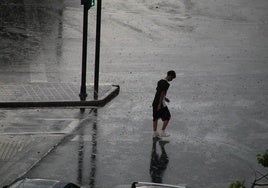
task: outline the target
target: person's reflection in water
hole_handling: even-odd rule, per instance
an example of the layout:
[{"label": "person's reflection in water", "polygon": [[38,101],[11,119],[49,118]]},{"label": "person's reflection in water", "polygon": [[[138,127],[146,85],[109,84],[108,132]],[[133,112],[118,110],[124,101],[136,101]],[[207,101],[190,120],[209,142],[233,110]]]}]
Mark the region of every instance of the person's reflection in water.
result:
[{"label": "person's reflection in water", "polygon": [[[150,172],[151,178],[153,183],[162,183],[162,180],[164,172],[166,169],[169,161],[168,156],[165,150],[165,144],[169,143],[169,141],[160,140],[158,138],[154,138],[153,141],[153,143],[151,155]],[[159,154],[157,152],[157,142],[159,141],[160,151],[161,149],[161,154],[159,157]]]}]

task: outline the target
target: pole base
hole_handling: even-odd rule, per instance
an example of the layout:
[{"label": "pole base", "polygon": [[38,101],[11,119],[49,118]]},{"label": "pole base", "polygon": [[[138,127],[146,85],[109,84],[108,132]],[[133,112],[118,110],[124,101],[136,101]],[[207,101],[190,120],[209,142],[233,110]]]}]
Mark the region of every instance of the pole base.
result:
[{"label": "pole base", "polygon": [[80,93],[79,96],[81,101],[85,101],[88,95],[86,94],[88,93]]}]

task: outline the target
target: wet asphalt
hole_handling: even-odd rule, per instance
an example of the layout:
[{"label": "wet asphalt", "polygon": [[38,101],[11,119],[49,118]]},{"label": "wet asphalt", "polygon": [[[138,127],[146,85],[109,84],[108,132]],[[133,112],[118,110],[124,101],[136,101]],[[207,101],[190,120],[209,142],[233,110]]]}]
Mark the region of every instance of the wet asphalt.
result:
[{"label": "wet asphalt", "polygon": [[[25,176],[58,179],[74,182],[89,187],[114,187],[129,184],[133,181],[160,181],[171,184],[186,184],[191,187],[218,188],[228,187],[229,183],[236,180],[244,180],[248,186],[254,179],[254,169],[265,171],[257,162],[256,154],[264,152],[267,148],[268,114],[268,68],[267,64],[268,34],[268,3],[264,0],[252,1],[248,0],[226,1],[214,0],[193,1],[176,0],[152,2],[148,0],[128,1],[103,1],[103,9],[101,49],[100,83],[120,84],[120,95],[105,106],[94,112],[89,109],[81,115],[79,109],[59,109],[1,110],[1,147],[13,146],[14,154],[1,155],[2,173],[9,183],[15,167],[21,170],[20,176],[25,173],[24,167],[38,162]],[[22,1],[1,1],[0,7],[1,23],[0,83],[57,82],[80,82],[82,39],[82,7],[79,2],[69,1],[41,1],[26,0]],[[157,81],[165,76],[166,72],[171,69],[177,71],[177,78],[172,82],[167,95],[171,101],[169,105],[172,117],[167,130],[171,135],[164,147],[164,160],[160,160],[163,149],[159,142],[155,143],[152,138],[152,113],[151,104],[153,99]],[[95,7],[89,11],[89,23],[88,82],[93,82],[94,72]],[[57,143],[61,143],[41,161],[38,161]],[[159,169],[155,171],[157,158],[162,162]],[[69,135],[67,139],[62,141],[65,135]],[[27,156],[25,151],[33,151]]]}]

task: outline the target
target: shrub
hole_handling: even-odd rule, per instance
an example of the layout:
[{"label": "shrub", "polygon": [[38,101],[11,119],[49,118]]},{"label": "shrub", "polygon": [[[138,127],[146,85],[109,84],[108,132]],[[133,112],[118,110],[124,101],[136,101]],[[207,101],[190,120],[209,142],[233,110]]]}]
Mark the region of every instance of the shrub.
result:
[{"label": "shrub", "polygon": [[263,154],[258,154],[257,157],[258,163],[264,166],[264,167],[268,167],[268,150],[265,150],[267,151]]},{"label": "shrub", "polygon": [[244,182],[237,181],[235,182],[230,184],[229,187],[230,188],[246,188],[244,184]]}]

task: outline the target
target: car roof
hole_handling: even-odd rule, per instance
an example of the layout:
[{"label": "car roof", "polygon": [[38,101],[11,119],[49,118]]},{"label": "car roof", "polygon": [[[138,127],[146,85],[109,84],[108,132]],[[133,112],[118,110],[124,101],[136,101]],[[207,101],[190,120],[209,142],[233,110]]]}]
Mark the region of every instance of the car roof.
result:
[{"label": "car roof", "polygon": [[39,179],[30,179],[27,178],[20,180],[8,187],[11,188],[78,188],[80,187],[76,185],[71,183],[67,183],[61,182],[57,180]]}]

